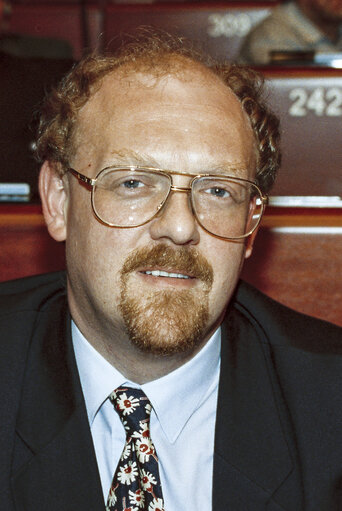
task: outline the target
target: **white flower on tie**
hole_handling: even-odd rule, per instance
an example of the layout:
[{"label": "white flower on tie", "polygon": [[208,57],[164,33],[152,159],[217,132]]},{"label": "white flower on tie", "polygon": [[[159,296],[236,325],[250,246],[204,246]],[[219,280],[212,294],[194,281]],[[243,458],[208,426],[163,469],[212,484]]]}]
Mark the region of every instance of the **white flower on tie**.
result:
[{"label": "white flower on tie", "polygon": [[138,476],[138,471],[137,464],[134,460],[134,462],[129,461],[125,466],[119,467],[119,472],[118,470],[117,477],[118,481],[122,483],[122,484],[126,484],[128,485],[135,481],[137,474]]},{"label": "white flower on tie", "polygon": [[140,430],[139,431],[135,431],[132,435],[132,438],[141,438],[139,437],[149,438],[150,436],[149,423],[145,420],[142,421],[139,421],[139,426]]},{"label": "white flower on tie", "polygon": [[163,499],[161,499],[157,498],[152,501],[149,506],[148,511],[164,511],[164,506]]},{"label": "white flower on tie", "polygon": [[133,440],[134,439],[139,439],[139,441],[148,444],[153,448],[152,439],[151,441],[150,435],[149,424],[144,419],[143,421],[139,421],[139,431],[134,431],[132,435]]},{"label": "white flower on tie", "polygon": [[133,504],[138,506],[139,507],[143,508],[144,506],[145,497],[143,491],[140,489],[139,489],[135,492],[134,492],[131,490],[129,490],[129,496],[130,504]]},{"label": "white flower on tie", "polygon": [[116,494],[115,496],[115,491],[113,487],[111,487],[109,493],[107,503],[107,510],[109,506],[113,506],[116,503],[117,499]]},{"label": "white flower on tie", "polygon": [[124,427],[126,432],[130,430],[130,427],[126,420],[122,420],[122,423]]},{"label": "white flower on tie", "polygon": [[121,457],[121,461],[128,458],[131,454],[131,445],[127,443],[126,443],[123,451]]},{"label": "white flower on tie", "polygon": [[150,439],[140,438],[139,438],[135,440],[136,452],[140,463],[144,463],[149,461],[150,456],[154,454],[155,450],[153,445]]},{"label": "white flower on tie", "polygon": [[128,415],[135,411],[137,407],[139,407],[140,401],[139,403],[139,399],[135,398],[136,397],[131,396],[128,398],[126,393],[123,393],[117,400],[117,406],[120,411],[122,411],[123,415]]},{"label": "white flower on tie", "polygon": [[144,490],[151,492],[152,490],[152,485],[156,485],[157,482],[154,476],[154,475],[149,472],[144,470],[145,469],[141,469],[140,476],[141,482]]}]

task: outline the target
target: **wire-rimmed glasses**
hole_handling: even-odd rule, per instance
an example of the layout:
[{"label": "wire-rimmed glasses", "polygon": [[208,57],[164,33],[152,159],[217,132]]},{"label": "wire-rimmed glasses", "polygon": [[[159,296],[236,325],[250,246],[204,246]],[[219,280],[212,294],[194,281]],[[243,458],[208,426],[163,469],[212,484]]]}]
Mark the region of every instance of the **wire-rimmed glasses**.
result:
[{"label": "wire-rimmed glasses", "polygon": [[[196,175],[164,170],[150,167],[124,166],[109,166],[100,171],[95,178],[89,178],[72,168],[68,169],[78,180],[91,188],[91,201],[93,210],[96,217],[100,222],[110,227],[121,228],[130,228],[142,226],[150,221],[160,213],[166,203],[171,192],[180,192],[188,194],[192,212],[203,229],[221,239],[237,240],[245,238],[251,235],[260,223],[267,201],[267,197],[263,195],[258,186],[252,181],[238,177],[218,174],[200,174]],[[189,187],[173,186],[173,179],[175,175],[190,177]]]}]

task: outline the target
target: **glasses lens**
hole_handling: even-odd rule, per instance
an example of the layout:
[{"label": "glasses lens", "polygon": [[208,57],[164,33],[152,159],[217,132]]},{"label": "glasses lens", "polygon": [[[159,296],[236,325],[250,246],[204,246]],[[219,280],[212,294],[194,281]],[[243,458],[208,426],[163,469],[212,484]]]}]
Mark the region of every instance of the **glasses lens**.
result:
[{"label": "glasses lens", "polygon": [[255,229],[259,222],[263,212],[263,203],[261,194],[257,186],[252,183],[230,178],[210,177],[200,177],[193,182],[192,193],[193,207],[199,222],[205,229],[213,234],[226,238],[240,238],[249,234]]},{"label": "glasses lens", "polygon": [[102,221],[112,226],[123,227],[131,227],[141,225],[149,220],[156,214],[168,195],[170,185],[170,181],[169,177],[158,172],[115,168],[116,169],[107,169],[100,174],[93,189],[93,204],[95,212]]}]

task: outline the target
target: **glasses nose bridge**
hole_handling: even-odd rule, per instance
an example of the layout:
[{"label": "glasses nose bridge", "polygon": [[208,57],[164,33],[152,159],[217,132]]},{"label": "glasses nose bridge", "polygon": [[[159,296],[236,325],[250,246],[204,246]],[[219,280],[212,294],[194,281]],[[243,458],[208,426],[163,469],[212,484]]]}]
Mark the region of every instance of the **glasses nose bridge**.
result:
[{"label": "glasses nose bridge", "polygon": [[192,186],[178,186],[174,185],[172,181],[170,181],[168,192],[166,197],[162,204],[161,203],[158,209],[158,212],[164,211],[166,206],[169,202],[171,195],[176,192],[188,194],[188,202],[190,210],[192,214],[192,215],[196,217],[193,206],[192,201]]},{"label": "glasses nose bridge", "polygon": [[170,192],[177,192],[190,194],[192,189],[191,186],[186,187],[182,186],[176,186],[172,184],[170,186]]},{"label": "glasses nose bridge", "polygon": [[[168,172],[169,182],[169,191],[168,196],[171,192],[175,192],[186,193],[189,195],[191,194],[193,181],[195,176],[188,174],[180,172]],[[188,179],[191,177],[192,178],[189,182],[189,186],[179,186],[174,184],[175,178],[175,176],[180,176],[184,178],[184,177]]]}]

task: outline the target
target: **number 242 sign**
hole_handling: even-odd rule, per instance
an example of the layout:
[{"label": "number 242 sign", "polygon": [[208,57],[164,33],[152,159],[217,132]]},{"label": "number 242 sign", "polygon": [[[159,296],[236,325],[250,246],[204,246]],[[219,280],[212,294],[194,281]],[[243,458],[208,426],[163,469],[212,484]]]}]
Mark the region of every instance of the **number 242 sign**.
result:
[{"label": "number 242 sign", "polygon": [[322,116],[335,117],[342,116],[342,89],[337,87],[326,88],[322,87],[318,87],[312,90],[308,90],[302,87],[293,88],[289,93],[289,98],[292,102],[292,103],[289,109],[289,115],[296,117],[303,117],[307,115],[311,112],[318,116]]}]

